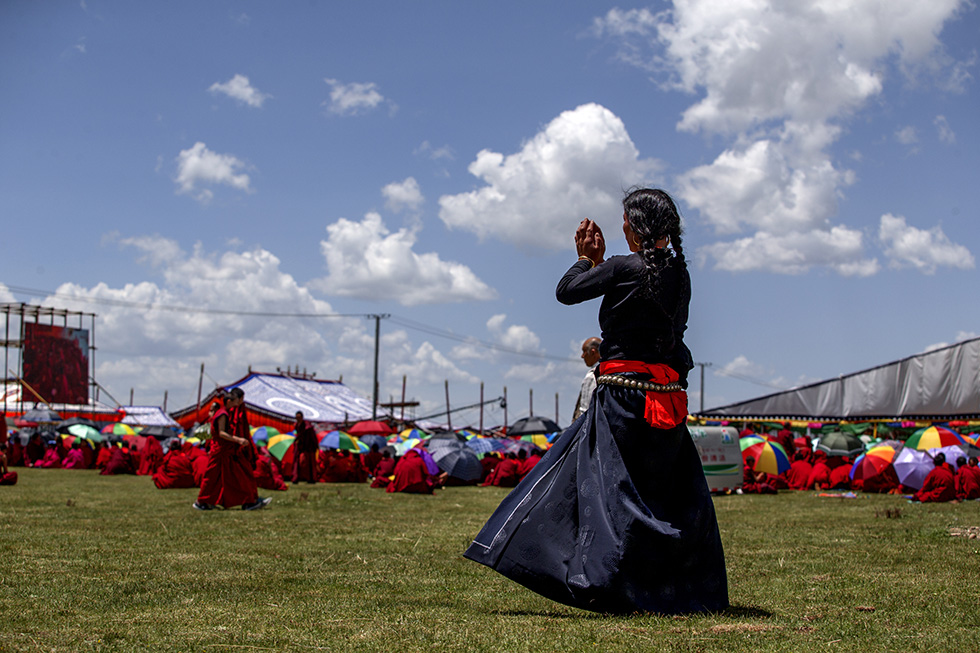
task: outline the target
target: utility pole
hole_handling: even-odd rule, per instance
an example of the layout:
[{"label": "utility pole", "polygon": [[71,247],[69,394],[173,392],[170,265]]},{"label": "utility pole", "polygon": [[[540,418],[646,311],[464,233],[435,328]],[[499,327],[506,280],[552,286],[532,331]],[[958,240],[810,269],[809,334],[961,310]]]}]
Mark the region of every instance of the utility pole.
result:
[{"label": "utility pole", "polygon": [[368,317],[375,319],[375,338],[374,361],[373,390],[372,419],[377,419],[378,394],[379,390],[378,370],[379,366],[380,327],[380,320],[389,318],[391,314],[373,314]]},{"label": "utility pole", "polygon": [[700,362],[694,364],[700,367],[700,408],[699,413],[704,413],[704,371],[705,367],[709,367],[713,365],[710,363]]}]

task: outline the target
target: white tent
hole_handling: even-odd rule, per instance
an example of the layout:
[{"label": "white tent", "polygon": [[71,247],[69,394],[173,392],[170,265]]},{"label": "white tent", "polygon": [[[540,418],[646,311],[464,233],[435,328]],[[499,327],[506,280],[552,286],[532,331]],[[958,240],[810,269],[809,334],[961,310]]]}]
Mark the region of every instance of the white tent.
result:
[{"label": "white tent", "polygon": [[927,420],[974,419],[980,417],[980,337],[861,371],[790,390],[704,411],[699,417],[767,420],[808,419],[828,421],[886,419],[918,419]]}]

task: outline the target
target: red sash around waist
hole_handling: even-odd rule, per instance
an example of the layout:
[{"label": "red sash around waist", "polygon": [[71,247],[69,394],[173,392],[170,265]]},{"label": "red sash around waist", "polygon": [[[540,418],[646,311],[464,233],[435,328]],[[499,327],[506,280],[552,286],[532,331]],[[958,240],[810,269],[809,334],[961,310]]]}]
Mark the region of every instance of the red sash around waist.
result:
[{"label": "red sash around waist", "polygon": [[[647,391],[645,399],[645,419],[654,428],[666,429],[675,427],[687,418],[687,393],[682,390],[670,392]],[[617,360],[599,362],[599,375],[627,373],[637,373],[649,375],[651,382],[661,386],[679,381],[679,374],[666,364],[650,364],[637,361]]]}]

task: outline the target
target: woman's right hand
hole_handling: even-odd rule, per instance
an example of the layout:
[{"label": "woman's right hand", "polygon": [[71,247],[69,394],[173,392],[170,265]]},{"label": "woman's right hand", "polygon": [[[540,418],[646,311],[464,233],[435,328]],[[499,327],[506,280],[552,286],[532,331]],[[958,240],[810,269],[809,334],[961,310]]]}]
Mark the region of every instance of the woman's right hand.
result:
[{"label": "woman's right hand", "polygon": [[603,235],[600,227],[593,221],[589,219],[583,219],[577,229],[575,235],[575,240],[577,252],[579,256],[585,256],[592,260],[593,264],[597,265],[603,262],[605,250],[605,244]]}]

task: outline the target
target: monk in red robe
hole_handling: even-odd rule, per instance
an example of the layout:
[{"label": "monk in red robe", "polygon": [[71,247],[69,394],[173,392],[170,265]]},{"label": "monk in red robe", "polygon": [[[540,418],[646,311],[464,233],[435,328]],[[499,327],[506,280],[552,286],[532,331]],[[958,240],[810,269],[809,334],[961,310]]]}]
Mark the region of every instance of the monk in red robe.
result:
[{"label": "monk in red robe", "polygon": [[95,467],[101,470],[104,469],[111,456],[113,446],[109,444],[103,443],[99,446],[95,462]]},{"label": "monk in red robe", "polygon": [[939,453],[934,458],[934,467],[925,478],[922,488],[913,495],[913,499],[920,502],[944,502],[956,500],[956,492],[955,477],[949,465],[945,464],[945,454]]},{"label": "monk in red robe", "polygon": [[853,460],[842,460],[837,466],[832,468],[829,481],[831,489],[836,489],[851,490],[851,485],[850,473],[853,466]]},{"label": "monk in red robe", "polygon": [[387,487],[390,482],[390,478],[394,473],[396,462],[391,456],[390,451],[386,450],[381,453],[382,457],[381,460],[375,468],[374,478],[370,487],[375,488],[382,488]]},{"label": "monk in red robe", "polygon": [[973,469],[968,465],[965,457],[960,457],[957,461],[958,469],[955,476],[955,484],[957,499],[961,501],[980,498],[980,477],[974,473]]},{"label": "monk in red robe", "polygon": [[829,488],[831,469],[827,462],[827,457],[825,453],[821,451],[815,451],[813,454],[814,463],[809,477],[807,481],[806,489],[811,490],[811,489],[822,490]]},{"label": "monk in red robe", "polygon": [[296,436],[293,446],[293,467],[290,480],[294,484],[303,481],[310,483],[317,483],[317,463],[318,443],[315,430],[306,422],[302,412],[298,411],[295,416],[295,423],[294,428]]},{"label": "monk in red robe", "polygon": [[34,467],[45,457],[46,450],[39,433],[35,433],[30,436],[28,443],[25,447],[24,456],[25,466]]},{"label": "monk in red robe", "polygon": [[142,447],[140,463],[136,474],[153,476],[164,457],[164,453],[162,447],[155,437],[147,436]]},{"label": "monk in red robe", "polygon": [[112,447],[110,458],[107,462],[105,468],[99,473],[102,475],[120,475],[124,474],[130,475],[136,475],[136,467],[129,451],[129,444],[123,443],[121,447]]},{"label": "monk in red robe", "polygon": [[375,471],[378,464],[382,461],[383,456],[377,443],[371,445],[370,451],[363,457],[363,464],[369,476],[375,476]]},{"label": "monk in red robe", "polygon": [[6,455],[2,449],[0,449],[0,486],[11,486],[16,484],[18,479],[17,473],[9,470]]},{"label": "monk in red robe", "polygon": [[411,449],[403,455],[396,465],[394,471],[394,478],[385,490],[390,493],[396,492],[430,494],[433,490],[433,481],[430,477],[425,463],[417,451]]},{"label": "monk in red robe", "polygon": [[253,474],[258,488],[279,491],[287,491],[288,487],[279,471],[264,448],[259,448],[254,474]]},{"label": "monk in red robe", "polygon": [[8,466],[14,467],[19,466],[24,466],[24,448],[17,437],[8,439],[8,442],[6,452]]},{"label": "monk in red robe", "polygon": [[59,455],[58,446],[51,446],[46,449],[43,458],[39,461],[35,462],[34,467],[39,468],[62,468],[62,456]]},{"label": "monk in red robe", "polygon": [[879,473],[859,481],[853,481],[855,488],[867,493],[897,493],[900,483],[897,474],[892,465],[888,465]]},{"label": "monk in red robe", "polygon": [[777,432],[773,439],[776,442],[782,447],[789,460],[793,460],[795,452],[794,434],[790,429],[790,422],[785,422],[781,430]]},{"label": "monk in red robe", "polygon": [[168,452],[164,457],[153,476],[154,483],[158,489],[169,489],[197,487],[194,476],[191,461],[178,445],[174,444],[170,448]]},{"label": "monk in red robe", "polygon": [[486,486],[514,487],[518,484],[520,479],[519,472],[519,465],[514,453],[507,453],[504,459],[494,467],[493,471],[481,485]]},{"label": "monk in red robe", "polygon": [[767,474],[763,472],[754,470],[755,459],[751,456],[745,458],[745,463],[743,467],[743,481],[741,489],[743,494],[777,494],[777,490],[767,482]]},{"label": "monk in red robe", "polygon": [[208,461],[198,498],[192,506],[199,510],[210,510],[218,506],[227,508],[241,505],[246,510],[262,509],[268,503],[258,498],[256,485],[250,468],[244,459],[251,441],[235,433],[236,428],[228,411],[237,408],[240,397],[227,392],[222,398],[224,405],[213,414],[211,425],[211,446],[208,456]]},{"label": "monk in red robe", "polygon": [[67,469],[81,469],[85,468],[85,460],[82,449],[82,444],[77,440],[73,442],[69,451],[62,463],[62,468]]},{"label": "monk in red robe", "polygon": [[535,449],[523,459],[519,461],[519,467],[518,472],[520,480],[523,480],[524,478],[536,465],[540,461],[541,457],[539,450]]},{"label": "monk in red robe", "polygon": [[499,454],[492,452],[487,454],[480,460],[482,468],[481,485],[489,477],[493,470],[501,461]]}]

